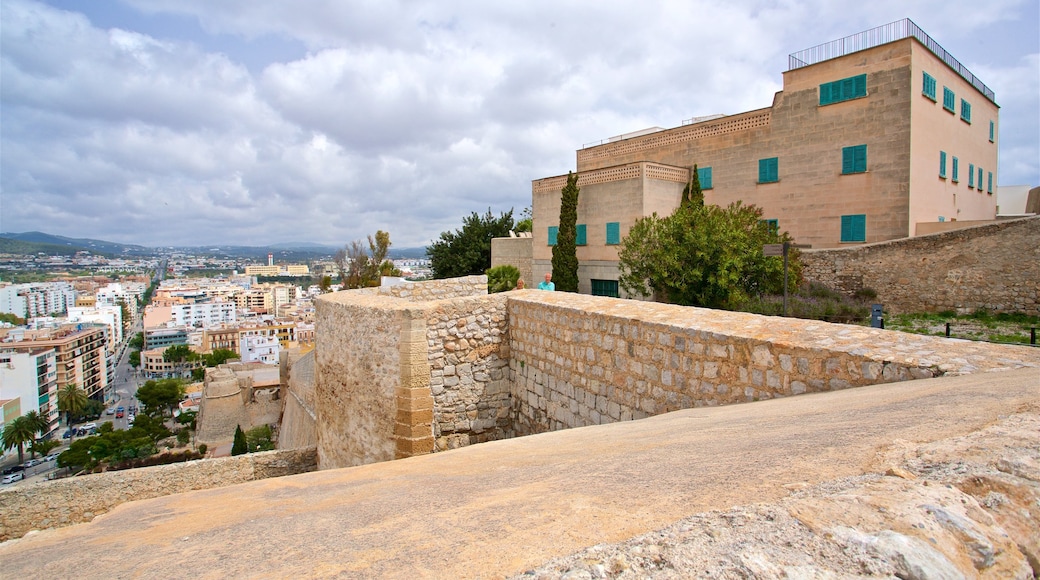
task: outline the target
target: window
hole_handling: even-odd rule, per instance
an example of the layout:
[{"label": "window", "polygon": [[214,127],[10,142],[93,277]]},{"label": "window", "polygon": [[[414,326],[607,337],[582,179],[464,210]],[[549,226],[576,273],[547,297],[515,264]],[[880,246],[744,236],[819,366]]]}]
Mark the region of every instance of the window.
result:
[{"label": "window", "polygon": [[947,155],[945,151],[940,151],[940,159],[939,176],[945,179],[946,175]]},{"label": "window", "polygon": [[993,192],[993,176],[992,172],[987,172],[987,193],[992,194]]},{"label": "window", "polygon": [[977,178],[978,176],[977,183],[977,189],[981,192],[983,188],[983,169],[984,168],[978,167]]},{"label": "window", "polygon": [[774,234],[778,233],[779,229],[778,223],[778,219],[764,219],[758,221],[764,224],[768,227],[769,232]]},{"label": "window", "polygon": [[606,224],[606,245],[618,245],[620,242],[620,226],[619,222],[610,222]]},{"label": "window", "polygon": [[952,182],[956,184],[959,180],[959,161],[957,157],[952,157]]},{"label": "window", "polygon": [[867,171],[867,145],[856,145],[858,146],[844,147],[842,150],[842,174],[862,173]]},{"label": "window", "polygon": [[866,238],[865,232],[866,218],[865,214],[858,214],[856,215],[845,215],[841,216],[841,242],[864,242]]},{"label": "window", "polygon": [[969,163],[968,175],[969,179],[968,186],[970,188],[974,188],[974,165]]},{"label": "window", "polygon": [[759,174],[758,183],[770,183],[778,181],[778,158],[774,157],[775,158],[761,159],[759,161]]},{"label": "window", "polygon": [[576,237],[575,244],[579,246],[587,245],[587,228],[586,224],[576,224]]},{"label": "window", "polygon": [[961,99],[961,111],[960,116],[962,120],[970,124],[971,122],[971,107],[970,103],[963,99]]},{"label": "window", "polygon": [[936,99],[936,79],[926,72],[923,72],[923,83],[922,94],[934,102]]},{"label": "window", "polygon": [[989,140],[991,143],[994,142],[995,136],[995,122],[991,120],[989,123]]},{"label": "window", "polygon": [[595,296],[619,297],[619,285],[617,280],[603,280],[591,279],[591,294]]},{"label": "window", "polygon": [[820,106],[828,105],[844,101],[863,97],[867,96],[866,79],[866,75],[864,74],[820,85]]},{"label": "window", "polygon": [[548,229],[548,246],[554,246],[557,244],[558,230],[558,226],[550,226]]},{"label": "window", "polygon": [[947,87],[944,87],[944,93],[943,108],[952,113],[955,111],[955,96],[954,92]]},{"label": "window", "polygon": [[713,189],[712,178],[712,167],[705,167],[703,168],[698,168],[698,177],[702,190]]}]

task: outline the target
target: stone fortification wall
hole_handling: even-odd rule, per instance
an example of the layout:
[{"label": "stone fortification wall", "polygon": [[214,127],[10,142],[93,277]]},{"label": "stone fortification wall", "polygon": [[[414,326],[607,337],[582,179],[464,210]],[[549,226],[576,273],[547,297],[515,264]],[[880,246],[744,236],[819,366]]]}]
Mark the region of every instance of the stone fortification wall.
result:
[{"label": "stone fortification wall", "polygon": [[414,302],[437,300],[487,294],[487,278],[484,274],[464,277],[416,282],[407,281],[390,286],[381,286],[376,288],[364,289],[379,295],[395,297]]},{"label": "stone fortification wall", "polygon": [[231,442],[238,425],[244,430],[266,424],[275,425],[279,423],[282,411],[282,403],[280,399],[279,370],[265,365],[242,365],[238,363],[230,363],[207,369],[197,424],[198,428],[197,438],[199,442],[214,445]]},{"label": "stone fortification wall", "polygon": [[510,416],[510,383],[508,372],[509,347],[506,309],[507,293],[440,301],[431,304],[427,313],[427,335],[429,347],[430,386],[433,397],[435,451],[513,436]]},{"label": "stone fortification wall", "polygon": [[279,430],[278,447],[284,449],[315,446],[317,442],[317,420],[315,384],[315,356],[313,351],[298,358],[286,357],[285,381],[286,385],[281,425]]},{"label": "stone fortification wall", "polygon": [[864,287],[874,288],[878,295],[877,299],[889,313],[954,311],[967,314],[982,308],[991,312],[1018,312],[1040,316],[1040,217],[1031,217],[924,236],[849,248],[809,251],[802,253],[805,279],[820,282],[850,294]]},{"label": "stone fortification wall", "polygon": [[508,304],[510,367],[513,377],[514,430],[518,435],[640,418],[685,408],[746,402],[888,382],[1020,366],[1040,366],[1040,350],[915,335],[871,328],[580,295],[537,292],[512,293]]},{"label": "stone fortification wall", "polygon": [[317,466],[317,451],[313,448],[274,451],[119,471],[114,471],[9,488],[0,491],[0,541],[21,537],[30,530],[54,528],[88,521],[122,503],[196,490],[226,486],[249,481],[315,471]]}]

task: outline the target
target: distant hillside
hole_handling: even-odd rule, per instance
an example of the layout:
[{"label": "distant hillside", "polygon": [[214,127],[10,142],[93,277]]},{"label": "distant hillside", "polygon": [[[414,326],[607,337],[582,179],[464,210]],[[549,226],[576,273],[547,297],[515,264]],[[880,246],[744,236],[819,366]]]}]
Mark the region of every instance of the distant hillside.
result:
[{"label": "distant hillside", "polygon": [[[76,248],[72,251],[88,251],[92,253],[108,255],[152,255],[154,251],[143,246],[117,243],[93,239],[71,238],[34,231],[21,233],[6,233],[0,234],[0,238],[4,238],[17,241],[49,245],[64,248]],[[46,250],[36,250],[61,255],[69,255],[69,253]]]},{"label": "distant hillside", "polygon": [[80,251],[92,251],[78,246],[72,246],[68,245],[26,241],[4,237],[0,237],[0,254],[7,254],[31,256],[39,254],[67,256],[71,256]]}]

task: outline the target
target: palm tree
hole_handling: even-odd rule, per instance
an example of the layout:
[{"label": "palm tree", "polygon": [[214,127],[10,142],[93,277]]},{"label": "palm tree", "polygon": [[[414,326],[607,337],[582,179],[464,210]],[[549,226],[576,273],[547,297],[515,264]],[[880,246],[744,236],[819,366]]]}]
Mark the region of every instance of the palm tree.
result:
[{"label": "palm tree", "polygon": [[66,426],[71,428],[71,424],[70,420],[73,413],[77,415],[83,412],[86,408],[88,404],[88,399],[84,390],[80,388],[74,383],[69,383],[58,392],[58,409],[66,414]]},{"label": "palm tree", "polygon": [[[46,419],[35,410],[25,413],[24,418],[34,430],[33,438],[29,443],[35,443],[35,434],[45,432],[49,425]],[[35,458],[36,451],[34,446],[30,445],[31,458]]]},{"label": "palm tree", "polygon": [[25,443],[35,441],[36,430],[30,420],[25,416],[21,416],[8,423],[5,427],[2,434],[2,441],[5,450],[18,447],[19,464],[24,461],[24,447]]}]

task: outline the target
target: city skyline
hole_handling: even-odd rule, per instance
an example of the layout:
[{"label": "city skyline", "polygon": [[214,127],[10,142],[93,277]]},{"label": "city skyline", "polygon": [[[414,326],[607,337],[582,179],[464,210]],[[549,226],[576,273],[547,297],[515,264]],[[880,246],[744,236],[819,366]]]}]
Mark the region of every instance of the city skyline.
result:
[{"label": "city skyline", "polygon": [[531,180],[574,170],[574,149],[609,137],[654,126],[673,127],[693,117],[766,108],[781,85],[788,54],[905,17],[912,19],[995,91],[1001,109],[999,185],[1037,185],[1040,179],[1040,57],[1035,32],[1040,13],[1032,0],[1005,0],[981,10],[962,1],[869,4],[819,1],[711,3],[692,2],[590,7],[526,4],[521,7],[443,3],[382,4],[354,9],[338,2],[219,4],[197,1],[83,3],[61,0],[45,3],[17,0],[3,4],[0,209],[0,232],[33,231],[143,245],[264,245],[297,240],[337,246],[384,229],[397,247],[420,247],[459,227],[470,212],[522,210],[531,204]]}]

